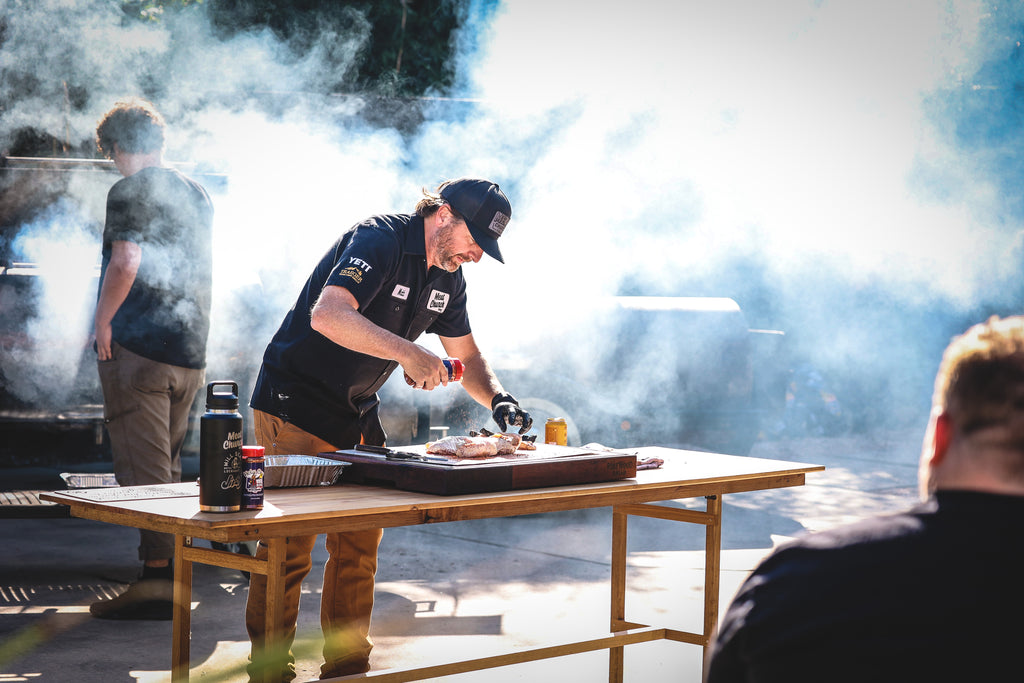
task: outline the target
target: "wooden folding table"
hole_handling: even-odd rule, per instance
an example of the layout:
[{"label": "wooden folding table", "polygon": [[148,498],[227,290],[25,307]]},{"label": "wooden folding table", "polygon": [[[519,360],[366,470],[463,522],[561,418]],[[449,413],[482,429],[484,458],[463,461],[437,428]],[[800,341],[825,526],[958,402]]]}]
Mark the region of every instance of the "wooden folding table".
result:
[{"label": "wooden folding table", "polygon": [[[664,459],[662,468],[638,471],[634,479],[489,493],[444,496],[344,483],[344,475],[336,486],[267,490],[263,511],[220,514],[199,512],[197,484],[193,483],[44,493],[39,497],[67,505],[72,516],[174,534],[176,538],[174,602],[171,669],[173,682],[189,680],[192,576],[194,562],[267,575],[267,625],[280,624],[283,614],[285,537],[374,528],[384,528],[611,506],[613,512],[610,634],[593,639],[420,668],[371,673],[374,680],[395,683],[467,672],[604,649],[609,649],[609,681],[622,681],[624,645],[663,639],[707,647],[718,621],[722,506],[723,494],[804,485],[806,473],[825,469],[818,465],[647,446],[637,450],[641,458],[656,457]],[[698,524],[706,526],[704,615],[701,634],[629,622],[625,615],[627,518],[634,515]],[[268,560],[192,545],[195,538],[224,543],[262,540],[269,548]],[[661,501],[706,497],[704,511],[656,504]]]}]

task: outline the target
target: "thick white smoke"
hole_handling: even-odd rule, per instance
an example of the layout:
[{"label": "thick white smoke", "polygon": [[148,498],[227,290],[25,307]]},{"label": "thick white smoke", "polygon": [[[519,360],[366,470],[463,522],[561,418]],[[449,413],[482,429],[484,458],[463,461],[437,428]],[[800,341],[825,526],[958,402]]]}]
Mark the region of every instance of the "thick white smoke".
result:
[{"label": "thick white smoke", "polygon": [[[40,85],[30,97],[2,105],[0,123],[7,133],[23,125],[41,126],[59,139],[82,140],[117,96],[150,90],[171,124],[168,157],[228,174],[227,190],[215,196],[218,310],[214,329],[223,353],[237,354],[240,319],[257,356],[316,259],[344,228],[372,213],[412,210],[420,188],[457,175],[481,175],[497,180],[511,197],[515,216],[502,242],[506,265],[489,262],[467,267],[475,329],[486,351],[508,343],[508,317],[530,323],[516,327],[517,338],[552,327],[546,305],[558,304],[558,323],[572,339],[587,339],[573,303],[618,292],[735,297],[754,326],[783,328],[810,362],[882,375],[898,391],[903,372],[916,381],[928,375],[949,329],[929,323],[931,310],[970,312],[1006,302],[1005,286],[1020,269],[1020,217],[1007,209],[985,157],[960,150],[942,103],[979,87],[1006,87],[978,79],[978,68],[1004,52],[1013,27],[993,19],[988,2],[886,2],[882,0],[681,2],[471,2],[458,40],[456,97],[473,104],[438,103],[415,133],[370,126],[358,115],[373,103],[361,97],[303,95],[334,79],[323,71],[319,56],[355,55],[367,34],[325,34],[309,56],[296,60],[269,32],[220,41],[197,11],[179,13],[149,27],[125,21],[114,2],[5,2],[4,64],[25,60]],[[68,97],[88,100],[84,110],[68,106]],[[258,302],[247,287],[262,287]]]},{"label": "thick white smoke", "polygon": [[[511,123],[505,136],[531,141],[559,108],[574,119],[549,139],[522,178],[519,229],[508,250],[535,255],[534,242],[553,233],[556,244],[545,264],[555,271],[601,262],[605,281],[628,271],[713,277],[722,260],[738,253],[756,254],[774,280],[782,282],[808,268],[828,268],[836,279],[855,285],[881,280],[911,297],[939,295],[963,305],[985,294],[986,281],[1016,272],[1012,249],[1018,226],[1006,226],[998,198],[979,171],[966,165],[922,109],[925,96],[969,85],[975,58],[991,35],[981,32],[982,3],[797,2],[636,2],[616,12],[587,2],[515,2],[497,20],[474,82],[496,118]],[[914,177],[924,168],[941,175],[951,192],[945,202],[919,190]],[[467,134],[496,131],[473,124]]]}]

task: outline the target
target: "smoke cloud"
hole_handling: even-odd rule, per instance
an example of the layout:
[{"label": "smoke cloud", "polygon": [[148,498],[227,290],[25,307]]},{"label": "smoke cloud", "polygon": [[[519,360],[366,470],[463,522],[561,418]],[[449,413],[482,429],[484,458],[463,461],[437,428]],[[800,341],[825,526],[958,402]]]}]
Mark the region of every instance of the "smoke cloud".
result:
[{"label": "smoke cloud", "polygon": [[[268,32],[221,39],[198,10],[179,12],[149,26],[126,21],[114,2],[5,1],[2,65],[24,96],[0,105],[0,132],[8,136],[25,125],[44,129],[58,140],[87,140],[98,117],[120,96],[150,92],[170,124],[167,158],[226,174],[226,186],[214,191],[216,271],[212,353],[258,364],[262,350],[313,264],[341,231],[370,214],[412,210],[421,188],[464,174],[492,178],[509,194],[515,215],[501,243],[506,265],[486,261],[466,268],[475,333],[488,356],[556,330],[575,344],[590,343],[587,314],[595,297],[618,294],[732,297],[752,326],[786,331],[791,364],[811,364],[832,381],[838,395],[876,420],[921,418],[939,353],[951,335],[990,314],[1019,311],[1022,199],[1008,194],[1021,172],[1017,158],[999,151],[1014,139],[1014,70],[1019,71],[1021,10],[985,2],[786,1],[666,2],[639,0],[617,8],[586,2],[469,2],[456,40],[456,89],[431,103],[411,102],[425,118],[418,126],[381,126],[368,97],[310,95],[326,83],[344,82],[344,73],[324,73],[323,56],[356,58],[370,27],[354,22],[351,35],[325,34],[300,58]],[[98,261],[98,242],[82,246],[82,263]],[[55,236],[56,222],[38,234]]]}]

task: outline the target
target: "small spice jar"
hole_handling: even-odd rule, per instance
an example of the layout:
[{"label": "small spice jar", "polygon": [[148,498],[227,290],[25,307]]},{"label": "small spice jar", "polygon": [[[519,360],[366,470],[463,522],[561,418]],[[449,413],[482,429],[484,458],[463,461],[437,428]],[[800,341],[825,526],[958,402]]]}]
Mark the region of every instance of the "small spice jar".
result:
[{"label": "small spice jar", "polygon": [[464,370],[464,366],[461,360],[457,358],[445,358],[441,360],[448,372],[448,382],[459,382],[462,378]]},{"label": "small spice jar", "polygon": [[545,425],[545,434],[544,443],[565,446],[567,445],[567,423],[566,418],[558,417],[556,418],[547,418]]},{"label": "small spice jar", "polygon": [[243,471],[241,510],[259,510],[263,508],[264,498],[264,475],[265,449],[261,446],[242,446]]}]

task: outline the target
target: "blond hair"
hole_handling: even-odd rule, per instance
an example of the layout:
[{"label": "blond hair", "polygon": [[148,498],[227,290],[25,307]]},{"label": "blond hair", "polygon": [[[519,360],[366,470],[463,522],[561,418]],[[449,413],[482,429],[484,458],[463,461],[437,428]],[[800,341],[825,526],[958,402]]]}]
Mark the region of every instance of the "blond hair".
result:
[{"label": "blond hair", "polygon": [[[421,188],[422,196],[415,208],[415,213],[424,218],[428,217],[434,213],[442,206],[449,203],[441,196],[441,192],[454,181],[449,180],[441,183],[435,191],[431,192],[425,188]],[[449,204],[449,208],[454,216],[458,220],[464,220],[464,217]]]},{"label": "blond hair", "polygon": [[1018,453],[1020,462],[1011,469],[1024,478],[1024,316],[1001,318],[993,316],[984,323],[975,325],[954,339],[945,351],[936,378],[932,407],[948,414],[955,431],[967,436],[986,428],[999,426],[1004,428],[1009,440],[1003,446]]}]

